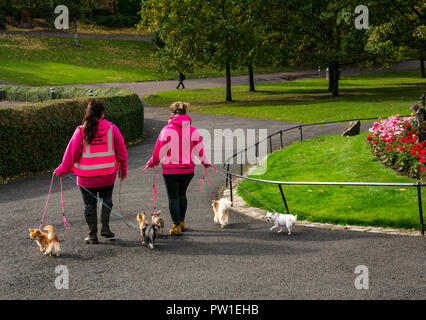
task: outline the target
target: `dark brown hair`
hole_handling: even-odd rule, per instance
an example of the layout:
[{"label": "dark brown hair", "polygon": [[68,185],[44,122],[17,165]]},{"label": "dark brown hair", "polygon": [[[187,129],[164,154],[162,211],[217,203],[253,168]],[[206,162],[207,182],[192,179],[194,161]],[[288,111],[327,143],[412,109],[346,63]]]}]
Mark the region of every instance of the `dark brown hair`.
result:
[{"label": "dark brown hair", "polygon": [[90,144],[94,139],[97,132],[97,128],[99,121],[101,118],[103,113],[105,113],[105,106],[103,100],[91,100],[88,104],[84,118],[84,139],[87,144]]},{"label": "dark brown hair", "polygon": [[175,102],[171,104],[170,109],[171,113],[176,114],[181,114],[179,115],[186,114],[187,110],[189,104],[186,102]]}]

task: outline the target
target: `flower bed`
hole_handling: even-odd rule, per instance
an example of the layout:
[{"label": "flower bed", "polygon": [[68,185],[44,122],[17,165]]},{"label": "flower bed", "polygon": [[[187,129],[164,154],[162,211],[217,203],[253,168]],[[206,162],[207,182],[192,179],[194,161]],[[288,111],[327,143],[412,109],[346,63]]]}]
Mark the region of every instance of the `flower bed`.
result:
[{"label": "flower bed", "polygon": [[418,131],[415,117],[413,113],[408,117],[400,117],[398,114],[374,123],[373,127],[368,130],[373,134],[366,138],[370,143],[374,154],[383,162],[401,172],[408,174],[409,176],[417,179],[426,180],[426,141],[419,143]]}]

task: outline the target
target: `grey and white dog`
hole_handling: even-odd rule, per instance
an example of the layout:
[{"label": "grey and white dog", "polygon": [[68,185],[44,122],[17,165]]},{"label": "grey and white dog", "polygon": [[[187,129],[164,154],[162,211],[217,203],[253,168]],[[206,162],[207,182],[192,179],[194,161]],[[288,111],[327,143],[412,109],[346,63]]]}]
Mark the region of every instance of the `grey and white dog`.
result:
[{"label": "grey and white dog", "polygon": [[269,223],[270,222],[274,223],[274,226],[269,230],[271,231],[276,228],[280,227],[279,233],[283,231],[284,226],[286,227],[288,231],[288,235],[290,235],[292,230],[296,224],[297,218],[297,216],[298,215],[294,216],[290,214],[283,214],[275,212],[267,212],[266,219]]}]

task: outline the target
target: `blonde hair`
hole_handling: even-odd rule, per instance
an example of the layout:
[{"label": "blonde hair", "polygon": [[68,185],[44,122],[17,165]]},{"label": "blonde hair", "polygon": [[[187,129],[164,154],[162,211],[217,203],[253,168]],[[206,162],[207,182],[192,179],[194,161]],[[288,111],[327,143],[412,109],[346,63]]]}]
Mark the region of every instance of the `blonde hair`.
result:
[{"label": "blonde hair", "polygon": [[186,102],[175,102],[170,105],[170,109],[171,113],[175,114],[179,114],[181,115],[186,114],[187,110],[189,104]]}]

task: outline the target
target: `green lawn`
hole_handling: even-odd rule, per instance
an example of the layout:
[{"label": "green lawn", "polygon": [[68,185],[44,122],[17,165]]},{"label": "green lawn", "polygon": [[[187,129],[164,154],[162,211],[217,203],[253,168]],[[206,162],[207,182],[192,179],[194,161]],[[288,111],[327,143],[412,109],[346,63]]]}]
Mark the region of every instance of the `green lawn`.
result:
[{"label": "green lawn", "polygon": [[277,120],[293,121],[307,123],[354,118],[365,118],[381,116],[389,116],[396,113],[405,114],[410,114],[409,106],[418,101],[421,91],[417,83],[426,83],[426,79],[419,79],[417,71],[406,71],[402,72],[391,72],[345,77],[340,81],[341,97],[332,97],[328,91],[328,81],[320,79],[274,83],[257,85],[256,92],[249,92],[247,86],[233,86],[233,102],[225,102],[225,88],[220,88],[164,91],[145,98],[146,102],[158,106],[167,106],[174,101],[186,101],[190,103],[190,111],[197,112],[232,115]]},{"label": "green lawn", "polygon": [[[363,225],[419,229],[419,219],[416,188],[410,187],[363,187],[341,186],[283,186],[291,214],[297,214],[299,219],[306,219],[313,222],[323,222],[339,224]],[[269,156],[267,163],[267,170],[265,174],[253,176],[257,178],[282,181],[353,182],[415,182],[413,180],[398,174],[381,163],[371,152],[366,140],[367,131],[354,137],[343,137],[339,135],[320,137],[300,142],[296,142],[283,150],[278,151]],[[242,187],[251,192],[277,210],[284,213],[285,209],[277,185],[264,184],[246,180],[241,183]],[[263,206],[240,188],[237,192],[252,206],[262,207]]]},{"label": "green lawn", "polygon": [[[79,39],[80,48],[74,48],[74,39],[69,39],[50,37],[39,37],[8,35],[0,35],[0,80],[16,83],[32,85],[55,85],[85,83],[143,81],[154,80],[177,79],[177,72],[159,72],[157,68],[157,61],[152,56],[153,48],[150,42],[134,41],[95,39]],[[201,77],[222,76],[224,72],[205,67],[191,74],[187,74],[187,78],[194,77]],[[272,67],[258,70],[264,72],[273,72],[281,71],[285,69]]]}]

